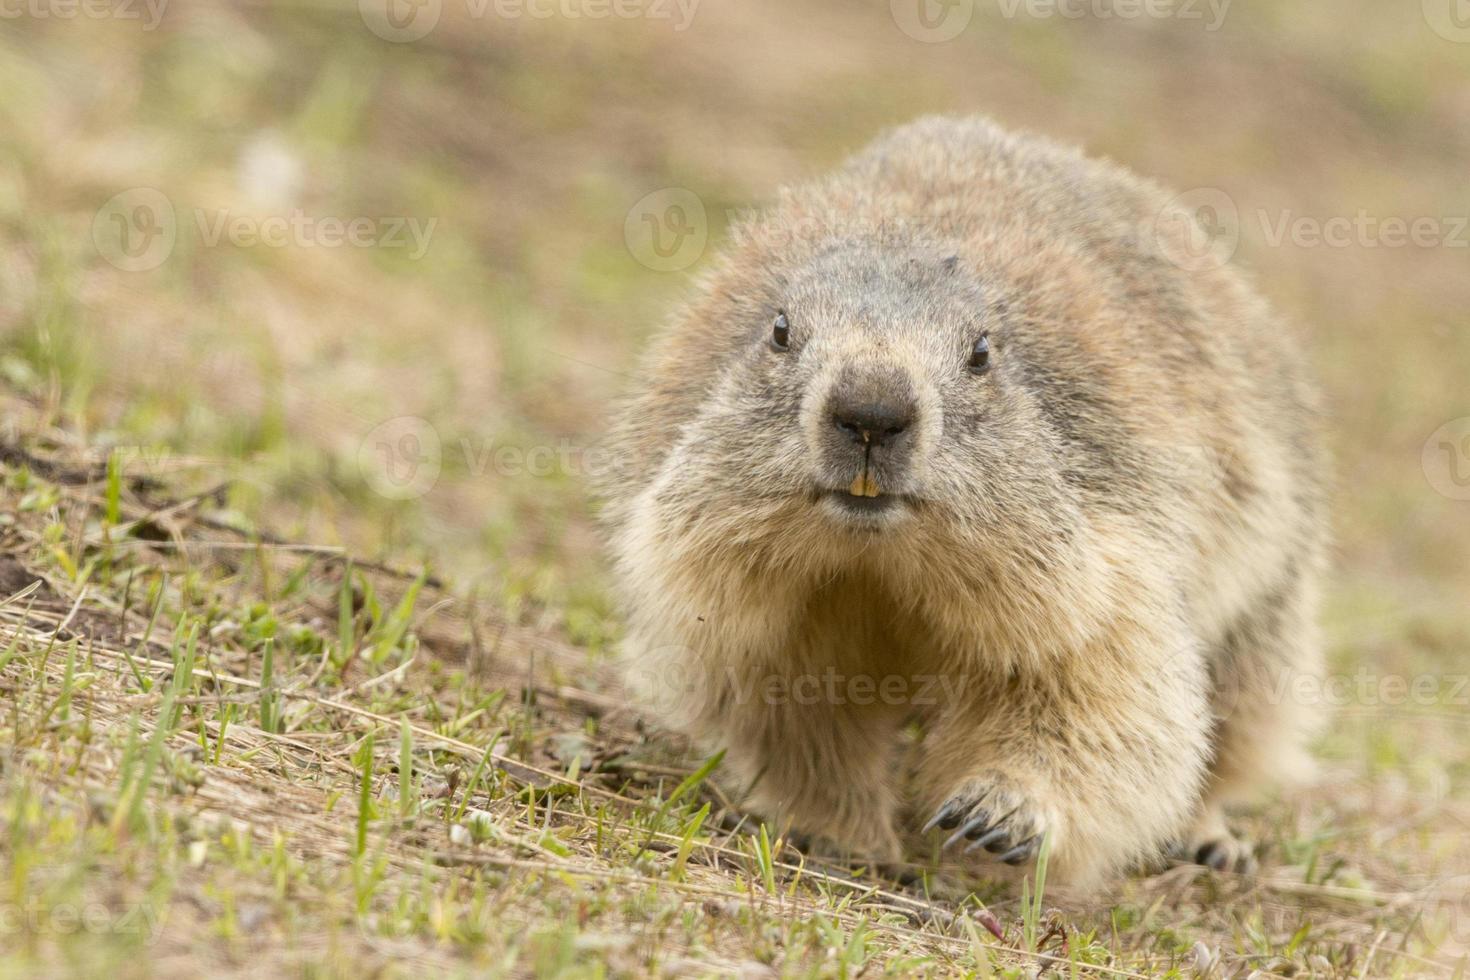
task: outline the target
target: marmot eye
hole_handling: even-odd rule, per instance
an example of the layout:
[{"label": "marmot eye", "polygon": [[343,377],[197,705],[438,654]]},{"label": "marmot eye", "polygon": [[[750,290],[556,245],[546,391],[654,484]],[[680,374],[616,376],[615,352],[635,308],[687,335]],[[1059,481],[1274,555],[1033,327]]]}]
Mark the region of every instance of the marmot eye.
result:
[{"label": "marmot eye", "polygon": [[987,335],[982,335],[976,342],[969,357],[968,366],[971,373],[978,375],[985,373],[990,367],[990,347]]},{"label": "marmot eye", "polygon": [[784,311],[778,311],[773,326],[771,338],[771,344],[777,351],[786,351],[789,347],[789,334],[790,328],[788,318]]}]

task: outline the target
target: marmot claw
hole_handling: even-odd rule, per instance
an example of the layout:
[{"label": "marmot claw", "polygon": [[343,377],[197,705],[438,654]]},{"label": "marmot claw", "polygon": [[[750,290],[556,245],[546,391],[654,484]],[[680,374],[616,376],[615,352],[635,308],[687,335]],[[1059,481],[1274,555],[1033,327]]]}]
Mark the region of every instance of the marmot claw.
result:
[{"label": "marmot claw", "polygon": [[941,806],[924,828],[925,833],[937,827],[953,831],[941,847],[947,849],[964,839],[970,842],[965,849],[966,854],[982,849],[997,856],[997,860],[1014,865],[1030,860],[1039,852],[1047,824],[1019,793],[989,781],[982,781],[954,795]]},{"label": "marmot claw", "polygon": [[1201,843],[1194,847],[1192,858],[1194,863],[1207,867],[1217,872],[1233,872],[1241,874],[1249,874],[1255,871],[1255,860],[1250,846],[1245,842],[1230,836]]}]

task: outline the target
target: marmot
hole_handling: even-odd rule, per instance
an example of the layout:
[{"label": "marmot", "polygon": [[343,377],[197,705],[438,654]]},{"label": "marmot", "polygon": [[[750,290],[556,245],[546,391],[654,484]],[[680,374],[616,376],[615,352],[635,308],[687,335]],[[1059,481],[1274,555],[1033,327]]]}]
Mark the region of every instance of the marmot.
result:
[{"label": "marmot", "polygon": [[896,860],[904,832],[940,828],[974,855],[1028,862],[1047,839],[1054,870],[1080,884],[1146,864],[1173,847],[1217,868],[1249,860],[1223,821],[1227,800],[1302,767],[1313,713],[1291,695],[1296,677],[1320,671],[1314,617],[1326,543],[1318,398],[1283,323],[1225,262],[1178,261],[1202,230],[1161,188],[1114,165],[980,119],[925,118],[889,132],[828,176],[784,191],[769,209],[742,217],[695,297],[652,342],[641,381],[614,424],[615,477],[605,488],[605,514],[626,616],[625,652],[637,686],[667,724],[727,753],[721,771],[763,817],[877,860]]}]

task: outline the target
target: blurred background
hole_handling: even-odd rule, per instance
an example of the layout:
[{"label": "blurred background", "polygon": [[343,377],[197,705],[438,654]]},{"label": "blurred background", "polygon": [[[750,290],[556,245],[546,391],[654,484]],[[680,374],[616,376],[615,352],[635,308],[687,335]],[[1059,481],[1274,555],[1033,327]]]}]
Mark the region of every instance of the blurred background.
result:
[{"label": "blurred background", "polygon": [[[975,113],[1083,145],[1192,196],[1240,265],[1303,334],[1330,398],[1338,474],[1338,559],[1327,624],[1336,668],[1446,679],[1466,665],[1470,642],[1470,181],[1470,10],[1455,0],[1253,0],[811,0],[294,0],[287,2],[0,0],[0,369],[9,427],[59,424],[119,453],[130,469],[201,489],[223,484],[232,512],[279,535],[407,565],[425,563],[525,624],[556,629],[595,651],[616,636],[584,476],[638,349],[715,253],[733,212],[769,200],[779,186],[828,170],[884,128],[926,113]],[[1466,708],[1444,684],[1424,710],[1349,700],[1323,751],[1443,799],[1463,791]]]}]

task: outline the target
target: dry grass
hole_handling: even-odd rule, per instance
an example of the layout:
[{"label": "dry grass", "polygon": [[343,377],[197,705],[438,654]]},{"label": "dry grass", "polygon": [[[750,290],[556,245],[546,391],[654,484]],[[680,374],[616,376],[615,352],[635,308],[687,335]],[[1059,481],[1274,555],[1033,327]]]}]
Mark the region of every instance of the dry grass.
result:
[{"label": "dry grass", "polygon": [[[1441,424],[1470,415],[1465,248],[1271,241],[1283,217],[1453,218],[1465,214],[1469,48],[1430,32],[1417,4],[1268,2],[1232,7],[1218,32],[1181,20],[1007,18],[985,1],[957,40],[923,46],[898,31],[885,3],[703,2],[686,32],[655,21],[477,20],[448,0],[439,28],[412,45],[380,41],[348,2],[172,4],[154,32],[120,20],[7,19],[0,43],[0,499],[0,888],[0,973],[386,972],[643,973],[1198,975],[1453,976],[1470,943],[1470,765],[1466,745],[1470,504],[1435,491],[1420,457]],[[639,199],[668,186],[697,193],[717,243],[728,209],[760,202],[778,184],[827,167],[883,126],[929,111],[980,112],[1082,143],[1180,187],[1223,189],[1241,214],[1239,260],[1304,330],[1332,397],[1340,475],[1338,576],[1326,616],[1333,670],[1347,686],[1320,748],[1322,783],[1241,818],[1262,846],[1262,874],[1243,880],[1182,867],[1085,901],[1053,890],[1027,910],[1015,885],[915,866],[900,881],[816,863],[743,822],[709,779],[670,799],[700,763],[625,706],[606,657],[617,636],[583,487],[583,464],[641,338],[687,287],[686,275],[641,266],[624,225]],[[435,221],[428,250],[207,244],[195,216],[267,216],[305,214]],[[158,268],[129,273],[104,260],[91,231],[103,202],[134,186],[160,189],[179,215],[179,244]],[[384,420],[419,417],[442,445],[438,483],[420,497],[387,500],[361,450]],[[535,473],[495,453],[542,447],[557,461]],[[1393,679],[1429,679],[1429,698],[1384,700]]]},{"label": "dry grass", "polygon": [[[271,544],[232,529],[210,493],[175,499],[150,480],[128,482],[65,435],[36,425],[26,442],[4,446],[8,487],[19,504],[5,528],[0,638],[7,703],[3,804],[16,970],[250,973],[270,969],[335,974],[481,969],[571,975],[592,967],[630,973],[1030,972],[1051,967],[1076,976],[1259,975],[1450,975],[1463,928],[1464,884],[1437,872],[1438,861],[1463,861],[1464,807],[1425,800],[1347,771],[1325,810],[1308,800],[1259,815],[1255,825],[1270,847],[1263,874],[1242,880],[1185,866],[1084,901],[1054,890],[1033,908],[1006,886],[978,884],[941,867],[912,866],[899,880],[813,862],[751,826],[667,739],[648,741],[605,665],[554,635],[517,627],[438,584],[386,568],[353,567],[339,551]],[[1391,859],[1363,852],[1394,844]]]}]

